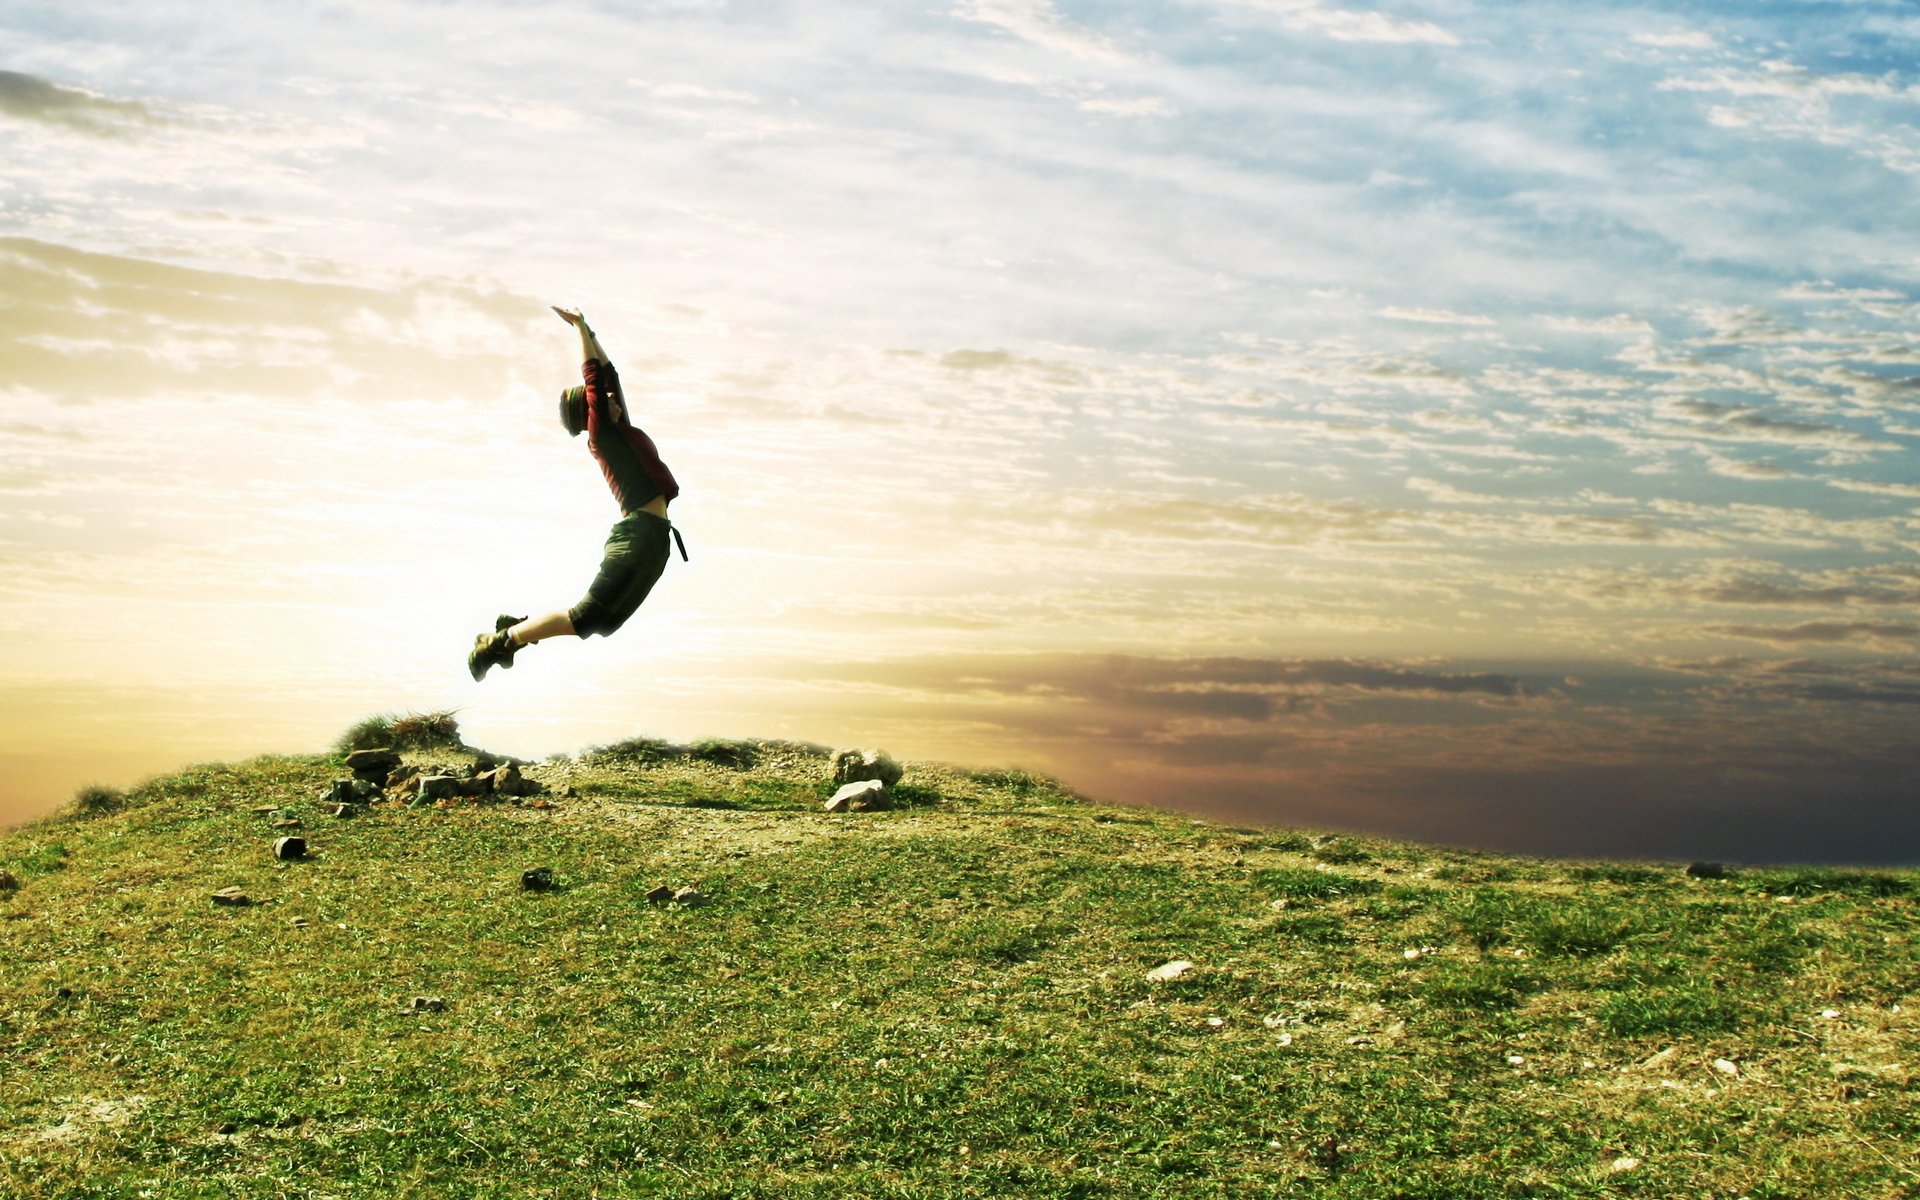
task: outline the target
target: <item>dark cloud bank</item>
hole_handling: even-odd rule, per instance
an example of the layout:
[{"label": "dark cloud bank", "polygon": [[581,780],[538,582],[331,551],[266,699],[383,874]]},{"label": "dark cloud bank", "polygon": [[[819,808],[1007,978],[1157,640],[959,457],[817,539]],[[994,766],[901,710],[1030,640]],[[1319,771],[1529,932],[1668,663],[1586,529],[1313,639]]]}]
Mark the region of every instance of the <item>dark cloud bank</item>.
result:
[{"label": "dark cloud bank", "polygon": [[1008,748],[1100,797],[1178,808],[1234,822],[1362,831],[1459,846],[1552,855],[1896,865],[1920,865],[1920,751],[1910,733],[1920,687],[1910,663],[1725,659],[1661,669],[1601,664],[1536,664],[1504,671],[1422,663],[1241,657],[1167,658],[1060,654],[911,659],[792,670],[816,683],[856,686],[902,732],[921,726],[969,730],[969,739]]}]

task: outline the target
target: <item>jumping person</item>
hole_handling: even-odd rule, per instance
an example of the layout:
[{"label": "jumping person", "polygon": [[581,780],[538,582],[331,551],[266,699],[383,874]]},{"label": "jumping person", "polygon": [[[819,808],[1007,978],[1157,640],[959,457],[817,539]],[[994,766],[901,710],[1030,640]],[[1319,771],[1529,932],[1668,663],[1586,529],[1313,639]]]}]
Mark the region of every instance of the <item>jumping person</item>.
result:
[{"label": "jumping person", "polygon": [[662,574],[669,555],[669,535],[686,558],[684,543],[667,518],[667,504],[679,495],[679,488],[648,435],[632,424],[617,372],[579,311],[556,307],[552,310],[579,331],[582,343],[584,388],[573,387],[561,395],[560,416],[570,435],[588,432],[588,448],[602,471],[623,514],[610,531],[601,565],[583,600],[571,608],[535,618],[499,617],[494,632],[479,634],[468,657],[470,674],[478,682],[493,665],[511,669],[514,654],[525,646],[559,635],[611,635],[634,613]]}]

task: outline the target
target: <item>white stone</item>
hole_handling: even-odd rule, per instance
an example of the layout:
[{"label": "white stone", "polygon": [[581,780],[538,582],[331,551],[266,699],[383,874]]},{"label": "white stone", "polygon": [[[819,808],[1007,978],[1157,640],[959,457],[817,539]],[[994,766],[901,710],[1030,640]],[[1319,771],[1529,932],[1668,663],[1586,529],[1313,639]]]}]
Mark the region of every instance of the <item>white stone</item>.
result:
[{"label": "white stone", "polygon": [[1179,979],[1195,967],[1194,963],[1184,960],[1172,960],[1148,972],[1146,976],[1147,980],[1155,982],[1165,982]]},{"label": "white stone", "polygon": [[892,808],[886,785],[880,780],[871,779],[851,782],[841,787],[825,805],[826,812],[872,811],[883,811]]}]

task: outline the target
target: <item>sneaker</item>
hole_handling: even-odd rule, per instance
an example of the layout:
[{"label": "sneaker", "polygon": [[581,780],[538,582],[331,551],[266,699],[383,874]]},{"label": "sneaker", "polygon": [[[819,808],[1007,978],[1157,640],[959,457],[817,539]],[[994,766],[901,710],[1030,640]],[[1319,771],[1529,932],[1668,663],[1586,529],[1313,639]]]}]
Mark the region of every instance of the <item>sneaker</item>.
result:
[{"label": "sneaker", "polygon": [[491,667],[498,665],[510,669],[512,665],[513,656],[519,647],[514,644],[503,626],[491,634],[482,634],[477,637],[468,657],[469,671],[475,681],[480,681]]}]

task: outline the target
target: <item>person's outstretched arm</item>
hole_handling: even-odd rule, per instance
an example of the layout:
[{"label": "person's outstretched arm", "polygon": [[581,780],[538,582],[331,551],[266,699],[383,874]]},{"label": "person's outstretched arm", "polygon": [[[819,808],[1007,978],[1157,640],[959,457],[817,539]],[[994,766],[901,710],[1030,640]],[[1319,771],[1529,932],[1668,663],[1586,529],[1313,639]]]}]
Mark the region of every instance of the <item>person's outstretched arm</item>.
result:
[{"label": "person's outstretched arm", "polygon": [[570,310],[552,306],[554,311],[564,320],[577,329],[581,337],[583,358],[607,363],[611,361],[600,346],[595,335],[579,310]]}]

